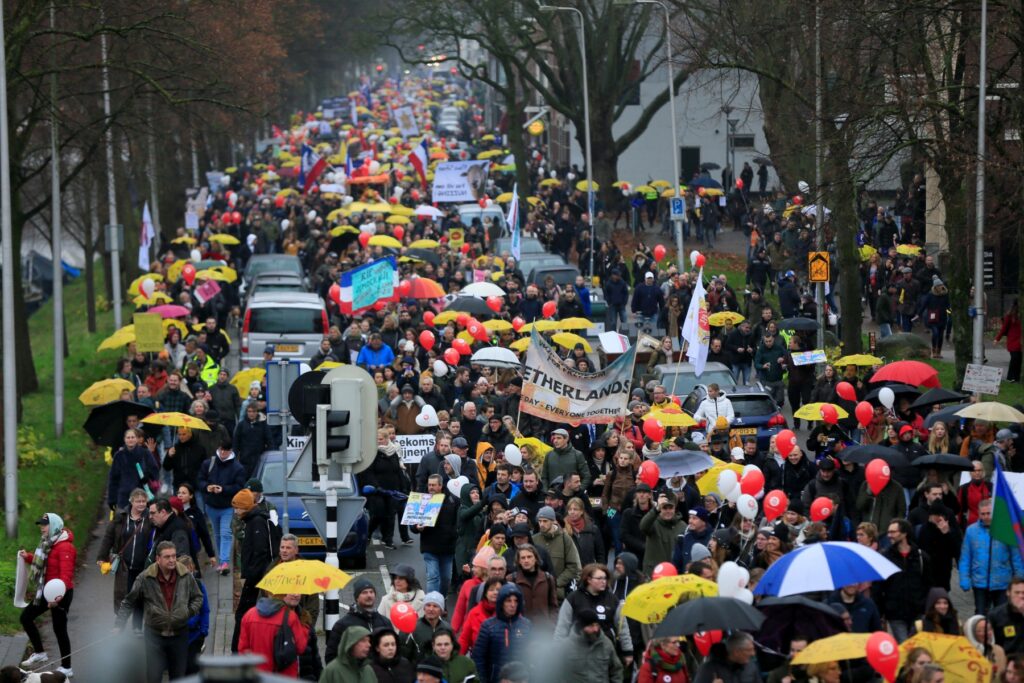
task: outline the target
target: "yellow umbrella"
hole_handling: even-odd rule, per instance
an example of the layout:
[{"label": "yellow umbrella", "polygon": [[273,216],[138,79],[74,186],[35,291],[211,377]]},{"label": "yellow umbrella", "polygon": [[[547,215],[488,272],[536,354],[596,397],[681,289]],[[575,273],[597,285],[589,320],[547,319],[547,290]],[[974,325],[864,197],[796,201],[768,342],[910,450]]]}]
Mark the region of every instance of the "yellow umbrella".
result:
[{"label": "yellow umbrella", "polygon": [[531,341],[531,338],[528,336],[517,340],[511,343],[508,347],[515,351],[520,353],[524,351],[528,348]]},{"label": "yellow umbrella", "polygon": [[643,420],[650,419],[656,419],[665,427],[682,427],[684,428],[696,426],[697,422],[690,416],[683,411],[653,410],[643,416]]},{"label": "yellow umbrella", "polygon": [[823,406],[831,405],[835,408],[840,420],[849,417],[849,413],[839,406],[834,404],[822,402],[813,403],[805,404],[793,414],[795,419],[803,419],[809,421],[819,421],[823,420],[820,411]]},{"label": "yellow umbrella", "polygon": [[575,186],[577,190],[582,192],[589,191],[599,191],[599,186],[596,182],[592,181],[583,180],[578,182],[577,182]]},{"label": "yellow umbrella", "polygon": [[921,252],[921,248],[917,246],[913,245],[906,244],[902,244],[895,247],[898,254],[910,256],[916,256]]},{"label": "yellow umbrella", "polygon": [[729,311],[725,311],[723,312],[715,313],[709,316],[708,321],[710,326],[724,326],[728,323],[735,325],[745,320],[744,316],[738,313]]},{"label": "yellow umbrella", "polygon": [[626,598],[622,614],[643,624],[656,624],[662,621],[670,610],[678,604],[685,597],[709,597],[718,595],[718,587],[716,583],[692,574],[663,577],[636,587]]},{"label": "yellow umbrella", "polygon": [[535,437],[524,437],[515,439],[514,443],[518,446],[528,446],[541,455],[545,455],[552,450],[552,447],[539,439]]},{"label": "yellow umbrella", "polygon": [[724,191],[720,189],[716,188],[704,188],[704,196],[717,197],[724,196]]},{"label": "yellow umbrella", "polygon": [[178,412],[163,412],[150,414],[141,421],[148,424],[153,424],[172,427],[182,427],[206,431],[210,431],[210,427],[202,419]]},{"label": "yellow umbrella", "polygon": [[238,390],[241,397],[244,398],[248,395],[250,384],[254,381],[262,381],[266,374],[265,368],[250,368],[236,373],[229,382]]},{"label": "yellow umbrella", "polygon": [[948,683],[987,683],[991,682],[992,664],[963,637],[930,632],[919,632],[900,645],[901,660],[906,658],[915,647],[925,647],[931,655],[934,662],[942,666]]},{"label": "yellow umbrella", "polygon": [[628,189],[632,184],[627,181],[622,180],[618,180],[611,184],[614,187],[620,189],[624,188]]},{"label": "yellow umbrella", "polygon": [[436,325],[446,325],[450,322],[454,321],[458,318],[459,312],[455,311],[443,311],[435,316],[434,321]]},{"label": "yellow umbrella", "polygon": [[713,458],[716,464],[701,477],[697,482],[698,488],[702,495],[707,495],[710,491],[722,495],[718,487],[718,477],[721,471],[725,469],[731,469],[741,476],[743,472],[743,467],[735,463],[729,463]]},{"label": "yellow umbrella", "polygon": [[656,192],[657,190],[656,188],[650,185],[642,185],[635,188],[634,189],[635,192],[639,192],[645,194],[649,192]]},{"label": "yellow umbrella", "polygon": [[240,244],[239,239],[229,234],[222,233],[218,234],[214,234],[209,238],[211,242],[217,242],[226,245],[236,245]]},{"label": "yellow umbrella", "polygon": [[196,245],[196,239],[188,236],[181,236],[183,237],[178,237],[170,241],[173,244],[181,244]]},{"label": "yellow umbrella", "polygon": [[298,191],[293,188],[286,188],[276,193],[275,198],[287,197],[295,195],[298,195]]},{"label": "yellow umbrella", "polygon": [[391,209],[391,214],[399,216],[411,217],[415,215],[414,209],[401,205],[393,205]]},{"label": "yellow umbrella", "polygon": [[324,361],[313,370],[326,370],[340,367],[345,364],[337,361]]},{"label": "yellow umbrella", "polygon": [[226,282],[231,281],[229,277],[220,271],[211,268],[202,270],[196,272],[195,277],[202,280],[206,279]]},{"label": "yellow umbrella", "polygon": [[112,349],[117,349],[127,344],[136,340],[135,330],[132,323],[121,328],[101,342],[96,351]]},{"label": "yellow umbrella", "polygon": [[135,387],[134,383],[130,381],[118,378],[119,379],[109,379],[96,382],[91,385],[80,394],[79,399],[83,405],[91,407],[105,404],[119,399],[124,390],[134,391]]},{"label": "yellow umbrella", "polygon": [[376,213],[391,213],[393,206],[385,202],[375,202],[367,205],[366,210],[367,212]]},{"label": "yellow umbrella", "polygon": [[860,246],[859,250],[861,261],[866,261],[870,260],[871,256],[877,253],[877,249],[870,245],[865,245],[861,247]]},{"label": "yellow umbrella", "polygon": [[403,244],[393,237],[386,235],[375,235],[370,238],[368,244],[371,246],[377,246],[400,249]]},{"label": "yellow umbrella", "polygon": [[338,219],[338,217],[343,217],[349,215],[350,211],[349,207],[342,207],[333,210],[327,214],[326,219],[328,222],[332,222]]},{"label": "yellow umbrella", "polygon": [[412,221],[406,216],[393,214],[387,218],[385,222],[389,224],[407,225]]},{"label": "yellow umbrella", "polygon": [[467,342],[467,344],[471,345],[471,346],[479,341],[473,337],[468,331],[469,330],[464,330],[458,334],[456,338],[461,339]]},{"label": "yellow umbrella", "polygon": [[542,332],[561,329],[560,323],[558,321],[546,320],[540,320],[522,326],[519,331],[522,334],[527,334],[531,332],[535,329]]},{"label": "yellow umbrella", "polygon": [[238,277],[236,270],[226,265],[218,265],[207,269],[221,273],[226,278],[224,281],[231,283],[236,281]]},{"label": "yellow umbrella", "polygon": [[508,320],[495,319],[484,321],[483,327],[491,332],[497,332],[511,330],[514,328]]},{"label": "yellow umbrella", "polygon": [[498,195],[495,199],[496,202],[501,203],[506,203],[512,201],[514,195],[510,192],[505,192]]},{"label": "yellow umbrella", "polygon": [[796,665],[805,665],[843,660],[858,659],[866,657],[866,646],[871,634],[867,633],[841,633],[836,635],[811,642],[807,647],[792,659],[791,664]]},{"label": "yellow umbrella", "polygon": [[540,187],[550,187],[557,186],[561,185],[561,181],[556,178],[547,178],[539,182]]},{"label": "yellow umbrella", "polygon": [[425,249],[433,249],[437,248],[441,245],[438,241],[431,239],[420,239],[412,242],[409,246],[410,248]]},{"label": "yellow umbrella", "polygon": [[256,587],[275,595],[297,594],[312,595],[332,590],[339,590],[345,587],[353,578],[348,574],[319,560],[300,560],[278,563],[261,579]]},{"label": "yellow umbrella", "polygon": [[558,321],[558,329],[566,331],[571,330],[576,330],[591,329],[596,325],[587,318],[573,317]]},{"label": "yellow umbrella", "polygon": [[582,344],[586,352],[592,352],[592,347],[586,339],[579,335],[569,332],[561,332],[552,336],[552,341],[561,346],[568,349],[574,348],[578,344]]},{"label": "yellow umbrella", "polygon": [[670,188],[662,191],[660,195],[663,198],[673,198],[671,197],[681,196],[681,190],[678,196],[675,188]]},{"label": "yellow umbrella", "polygon": [[333,237],[337,237],[341,235],[348,234],[358,234],[359,230],[353,226],[349,225],[345,225],[341,226],[338,226],[330,230],[330,235]]},{"label": "yellow umbrella", "polygon": [[982,419],[991,422],[1008,422],[1019,423],[1024,422],[1024,414],[1009,406],[999,402],[980,402],[971,405],[957,412],[956,415],[960,417]]},{"label": "yellow umbrella", "polygon": [[167,268],[167,279],[171,282],[175,282],[180,278],[182,269],[186,262],[185,260],[178,259]]},{"label": "yellow umbrella", "polygon": [[542,200],[538,197],[534,196],[527,196],[526,201],[532,206],[538,206],[542,204]]},{"label": "yellow umbrella", "polygon": [[854,354],[840,357],[833,364],[838,367],[845,367],[850,365],[866,367],[872,367],[877,365],[881,365],[885,362],[878,357],[868,354]]},{"label": "yellow umbrella", "polygon": [[498,149],[490,149],[492,150],[487,150],[478,154],[476,159],[483,160],[493,158],[502,155],[502,150]]},{"label": "yellow umbrella", "polygon": [[224,173],[229,175],[237,172],[237,167],[233,166],[224,169]]},{"label": "yellow umbrella", "polygon": [[367,211],[367,207],[371,205],[368,202],[356,201],[351,203],[348,207],[349,211],[353,213],[362,213]]},{"label": "yellow umbrella", "polygon": [[132,281],[127,290],[130,295],[137,295],[142,293],[140,288],[143,281],[147,280],[160,281],[164,281],[164,275],[157,273],[145,273]]},{"label": "yellow umbrella", "polygon": [[144,294],[133,298],[133,303],[137,306],[141,306],[145,305],[150,306],[162,303],[170,303],[174,300],[170,296],[163,292],[154,292],[153,297],[147,298]]},{"label": "yellow umbrella", "polygon": [[652,187],[661,189],[663,188],[667,188],[671,187],[671,183],[668,181],[660,179],[647,183]]},{"label": "yellow umbrella", "polygon": [[182,338],[187,337],[188,332],[187,328],[183,322],[175,319],[164,319],[162,323],[165,334],[167,334],[171,328],[175,328],[179,331]]}]

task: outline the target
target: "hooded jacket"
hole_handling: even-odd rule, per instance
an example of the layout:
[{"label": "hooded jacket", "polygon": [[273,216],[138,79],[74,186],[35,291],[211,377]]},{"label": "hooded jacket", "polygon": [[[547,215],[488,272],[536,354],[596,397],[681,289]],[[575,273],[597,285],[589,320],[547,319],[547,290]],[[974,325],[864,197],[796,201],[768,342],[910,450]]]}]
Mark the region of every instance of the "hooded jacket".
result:
[{"label": "hooded jacket", "polygon": [[[251,652],[264,656],[264,662],[257,667],[260,671],[274,672],[273,658],[274,650],[274,641],[286,615],[281,610],[286,606],[282,601],[267,597],[260,597],[256,606],[247,611],[242,617],[238,649],[241,654]],[[295,640],[296,651],[300,653],[306,649],[308,642],[308,630],[301,623],[295,611],[288,609],[287,620]],[[290,666],[278,672],[284,677],[298,677],[299,663],[297,659]]]},{"label": "hooded jacket", "polygon": [[255,421],[249,422],[244,413],[235,428],[233,438],[233,445],[247,477],[252,477],[259,463],[259,458],[262,453],[272,447],[272,438],[268,423],[263,415],[258,415]]},{"label": "hooded jacket", "polygon": [[460,501],[457,513],[456,529],[457,537],[455,545],[456,562],[459,567],[470,560],[475,552],[477,543],[483,534],[485,517],[481,514],[486,504],[481,494],[480,500],[474,504],[471,499],[471,493],[474,488],[480,489],[471,483],[464,484],[460,492]]},{"label": "hooded jacket", "polygon": [[[245,486],[246,478],[246,472],[233,451],[227,459],[221,459],[219,455],[215,455],[200,468],[199,479],[199,489],[204,492],[204,498],[206,505],[219,509],[227,509],[231,507],[231,499]],[[217,485],[223,488],[219,493],[211,493],[206,489],[210,485]]]},{"label": "hooded jacket", "polygon": [[459,636],[460,651],[471,652],[477,639],[480,628],[484,622],[495,614],[495,609],[496,605],[489,602],[485,597],[469,610],[461,629]]},{"label": "hooded jacket", "polygon": [[[961,635],[960,626],[952,602],[946,589],[939,587],[932,587],[928,592],[925,602],[925,613],[920,630],[926,632],[932,632],[950,635]],[[929,619],[928,614],[934,607],[936,602],[941,599],[947,600],[950,609],[945,616],[941,616],[936,613],[936,620]]]},{"label": "hooded jacket", "polygon": [[245,534],[241,549],[241,575],[243,579],[254,582],[262,579],[271,564],[276,556],[281,534],[279,529],[271,523],[267,512],[261,508],[255,507],[244,516]]},{"label": "hooded jacket", "polygon": [[677,537],[685,532],[688,525],[686,521],[676,515],[671,521],[666,521],[660,518],[656,503],[652,504],[651,508],[641,520],[639,526],[640,530],[645,536],[645,546],[643,564],[643,573],[649,575],[658,563],[672,561],[674,546]]},{"label": "hooded jacket", "polygon": [[873,600],[861,592],[857,592],[853,602],[846,602],[842,595],[841,590],[835,590],[829,596],[827,602],[841,604],[848,612],[852,621],[850,631],[856,633],[872,633],[881,629],[881,619],[878,607]]},{"label": "hooded jacket", "polygon": [[[77,553],[72,532],[66,528],[55,529],[51,518],[51,533],[55,536],[49,553],[47,557],[43,584],[54,579],[61,579],[69,591],[74,588],[74,574],[77,557]],[[29,566],[33,562],[34,554],[30,552],[28,557],[24,560]]]},{"label": "hooded jacket", "polygon": [[[498,672],[505,663],[518,658],[519,654],[526,652],[532,625],[529,619],[522,615],[524,600],[516,584],[505,584],[499,591],[495,615],[482,623],[472,653],[472,658],[476,665],[479,679],[482,683],[498,683]],[[518,598],[516,615],[510,618],[504,615],[502,608],[505,599],[512,595]]]},{"label": "hooded jacket", "polygon": [[[969,525],[964,535],[959,564],[960,587],[965,591],[974,588],[1003,591],[1007,588],[1012,577],[1024,575],[1024,563],[1015,548],[1011,548],[1004,543],[990,539],[990,529],[979,522]],[[989,551],[991,547],[992,554],[990,562]]]},{"label": "hooded jacket", "polygon": [[203,602],[203,596],[197,582],[181,563],[177,563],[175,569],[177,576],[171,608],[168,609],[158,577],[159,566],[154,562],[137,578],[133,587],[123,600],[116,619],[116,626],[122,629],[136,607],[141,602],[144,612],[144,621],[147,628],[163,636],[175,636],[187,630],[189,619],[200,612]]},{"label": "hooded jacket", "polygon": [[623,667],[616,652],[615,647],[605,632],[599,632],[597,638],[591,639],[575,626],[568,637],[568,643],[562,662],[564,673],[563,681],[574,683],[598,683],[603,682],[616,683],[623,679]]},{"label": "hooded jacket", "polygon": [[358,660],[351,655],[350,649],[362,639],[370,635],[370,631],[360,626],[351,626],[344,631],[337,646],[338,656],[330,659],[320,678],[320,683],[376,683],[377,679],[372,669],[369,665],[369,658]]},{"label": "hooded jacket", "polygon": [[576,449],[568,445],[560,449],[553,449],[546,454],[541,470],[541,480],[545,486],[550,486],[552,481],[560,477],[566,479],[573,473],[579,473],[581,480],[581,488],[585,489],[591,485],[590,472],[585,457]]}]

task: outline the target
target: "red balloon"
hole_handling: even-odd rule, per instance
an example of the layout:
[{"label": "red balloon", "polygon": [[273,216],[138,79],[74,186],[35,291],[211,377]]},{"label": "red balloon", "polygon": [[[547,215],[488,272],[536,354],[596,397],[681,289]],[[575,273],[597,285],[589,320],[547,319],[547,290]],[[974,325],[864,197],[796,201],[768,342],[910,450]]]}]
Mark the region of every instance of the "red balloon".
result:
[{"label": "red balloon", "polygon": [[478,202],[479,206],[482,208],[486,208],[487,206],[487,199],[485,198],[481,198]]},{"label": "red balloon", "polygon": [[842,398],[849,401],[856,401],[856,394],[854,386],[848,382],[843,381],[838,383],[835,390],[837,395]]},{"label": "red balloon", "polygon": [[446,363],[450,365],[455,366],[459,364],[460,359],[460,355],[459,351],[454,348],[449,348],[444,352],[443,357]]},{"label": "red balloon", "polygon": [[511,321],[514,331],[517,332],[526,324],[524,319],[518,316]]},{"label": "red balloon", "polygon": [[464,255],[468,254],[470,250],[470,246],[469,243],[463,243],[463,244],[460,249],[461,253]]},{"label": "red balloon", "polygon": [[639,472],[639,477],[643,483],[645,483],[653,489],[656,487],[660,478],[660,469],[655,462],[651,460],[647,460],[642,463]]},{"label": "red balloon", "polygon": [[368,244],[371,237],[369,233],[365,232],[361,232],[358,238],[359,243],[361,247],[366,248]]},{"label": "red balloon", "polygon": [[779,452],[783,457],[786,457],[793,451],[797,444],[797,436],[790,430],[787,429],[779,431],[776,438],[776,445]]},{"label": "red balloon", "polygon": [[897,642],[892,635],[883,631],[877,631],[870,636],[866,646],[866,654],[869,664],[886,680],[890,683],[894,681],[899,667],[900,651]]},{"label": "red balloon", "polygon": [[181,270],[181,274],[186,283],[190,286],[194,283],[196,276],[196,269],[194,265],[190,263],[186,263]]},{"label": "red balloon", "polygon": [[471,318],[467,313],[461,313],[457,316],[456,321],[458,325],[464,328],[468,325]]},{"label": "red balloon", "polygon": [[712,630],[710,631],[704,631],[693,634],[693,642],[702,656],[707,657],[710,652],[712,645],[721,641],[724,633],[720,630]]},{"label": "red balloon", "polygon": [[374,311],[380,311],[386,308],[389,303],[383,300],[378,300],[373,306]]},{"label": "red balloon", "polygon": [[659,244],[654,247],[653,252],[656,261],[660,262],[664,259],[667,252],[666,248],[663,245]]},{"label": "red balloon", "polygon": [[673,394],[670,396],[670,400],[677,405],[681,407],[681,398],[677,395]]},{"label": "red balloon", "polygon": [[542,310],[542,314],[544,318],[551,318],[555,315],[557,308],[555,301],[548,301],[543,304]]},{"label": "red balloon", "polygon": [[389,203],[393,205],[397,205],[399,200],[397,196],[393,196],[388,199]]},{"label": "red balloon", "polygon": [[643,427],[643,431],[646,436],[654,442],[661,442],[665,436],[665,429],[658,419],[652,417],[644,420]]},{"label": "red balloon", "polygon": [[415,630],[418,620],[417,612],[407,603],[400,602],[393,605],[390,612],[390,620],[399,632],[410,634]]},{"label": "red balloon", "polygon": [[286,200],[286,197],[282,196],[275,198],[275,207],[278,208],[283,208]]},{"label": "red balloon", "polygon": [[826,424],[833,425],[837,424],[839,417],[835,406],[830,404],[825,404],[820,407],[819,413]]},{"label": "red balloon", "polygon": [[428,351],[432,349],[435,343],[436,339],[434,334],[428,330],[423,330],[419,336],[419,341],[422,347]]},{"label": "red balloon", "polygon": [[413,201],[419,201],[421,196],[419,191],[415,189],[411,190],[410,195]]},{"label": "red balloon", "polygon": [[453,341],[452,347],[461,355],[471,355],[471,350],[470,345],[463,339],[458,338]]},{"label": "red balloon", "polygon": [[333,283],[329,289],[329,296],[331,300],[340,305],[340,301],[341,289],[338,283]]},{"label": "red balloon", "polygon": [[742,190],[744,187],[744,182],[742,178],[738,178],[735,182],[735,185],[737,189]]},{"label": "red balloon", "polygon": [[788,509],[789,501],[788,497],[783,490],[776,489],[769,492],[764,496],[763,507],[765,517],[768,522],[772,522],[781,515]]},{"label": "red balloon", "polygon": [[398,295],[402,298],[407,298],[411,289],[411,282],[408,280],[402,280],[399,285],[397,289]]},{"label": "red balloon", "polygon": [[812,520],[816,522],[825,520],[832,515],[834,511],[834,507],[830,498],[822,496],[817,498],[812,502],[810,510],[810,516]]},{"label": "red balloon", "polygon": [[867,427],[872,421],[874,414],[873,406],[868,401],[860,401],[855,408],[855,414],[859,424],[863,427]]},{"label": "red balloon", "polygon": [[802,196],[798,195],[793,197],[792,202],[794,205],[798,206],[802,204],[803,200]]},{"label": "red balloon", "polygon": [[754,496],[764,488],[765,479],[763,473],[759,470],[752,469],[743,475],[740,481],[740,488],[742,493]]},{"label": "red balloon", "polygon": [[698,195],[702,197],[704,197],[706,193],[706,191],[704,187],[703,186],[698,188]]},{"label": "red balloon", "polygon": [[471,336],[478,341],[488,341],[490,338],[488,330],[479,322],[474,320],[469,325],[467,329]]},{"label": "red balloon", "polygon": [[491,296],[486,298],[486,303],[489,308],[496,313],[500,312],[503,305],[503,299],[499,296]]},{"label": "red balloon", "polygon": [[234,211],[231,215],[232,222],[235,224],[240,224],[242,221],[242,215],[239,211]]},{"label": "red balloon", "polygon": [[434,325],[435,313],[432,311],[427,311],[423,314],[422,318],[425,325],[433,327]]},{"label": "red balloon", "polygon": [[889,464],[884,460],[880,458],[875,458],[867,464],[865,471],[865,476],[867,484],[873,495],[877,496],[887,485],[891,478],[891,470]]},{"label": "red balloon", "polygon": [[695,260],[695,263],[698,268],[702,268],[706,263],[706,258],[704,254],[699,253]]},{"label": "red balloon", "polygon": [[396,239],[401,241],[404,238],[405,230],[401,225],[396,225],[393,230],[393,235]]},{"label": "red balloon", "polygon": [[678,572],[674,565],[670,562],[661,562],[654,567],[651,574],[652,581],[664,577],[673,576],[677,576]]}]

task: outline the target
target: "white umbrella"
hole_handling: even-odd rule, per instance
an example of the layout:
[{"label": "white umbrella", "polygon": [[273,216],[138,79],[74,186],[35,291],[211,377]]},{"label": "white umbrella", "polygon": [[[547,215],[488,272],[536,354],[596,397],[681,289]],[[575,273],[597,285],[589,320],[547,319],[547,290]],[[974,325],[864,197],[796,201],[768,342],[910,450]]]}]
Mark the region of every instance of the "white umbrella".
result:
[{"label": "white umbrella", "polygon": [[[802,215],[812,215],[816,214],[817,208],[815,204],[810,204],[802,208]],[[824,216],[831,216],[831,210],[826,207],[822,207],[824,211]]]},{"label": "white umbrella", "polygon": [[460,295],[468,296],[472,296],[480,298],[486,298],[492,296],[505,296],[506,292],[502,288],[495,284],[488,282],[476,282],[466,286],[459,291]]},{"label": "white umbrella", "polygon": [[520,361],[512,350],[502,347],[486,347],[475,352],[471,357],[470,362],[475,364],[502,369],[518,369],[522,366]]},{"label": "white umbrella", "polygon": [[861,582],[884,580],[901,569],[872,548],[849,542],[823,542],[805,546],[785,554],[768,569],[753,591],[757,595],[772,595],[785,596],[805,593],[837,590],[843,586]]},{"label": "white umbrella", "polygon": [[444,216],[444,212],[430,205],[421,204],[414,209],[415,216],[425,216],[433,218],[440,218]]}]

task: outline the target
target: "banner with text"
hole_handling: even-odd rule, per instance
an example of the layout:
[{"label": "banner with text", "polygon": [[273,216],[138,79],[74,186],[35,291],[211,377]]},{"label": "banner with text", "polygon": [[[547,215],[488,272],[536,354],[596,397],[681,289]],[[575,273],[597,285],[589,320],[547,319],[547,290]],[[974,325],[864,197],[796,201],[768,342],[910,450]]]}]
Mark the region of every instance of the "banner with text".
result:
[{"label": "banner with text", "polygon": [[404,525],[420,525],[426,527],[433,527],[436,523],[445,498],[444,494],[436,494],[432,495],[418,492],[414,492],[409,494],[400,523]]},{"label": "banner with text", "polygon": [[572,424],[589,423],[599,424],[610,423],[625,413],[632,384],[632,377],[636,347],[631,347],[606,368],[594,373],[580,372],[565,363],[539,333],[533,332],[525,363],[521,407],[522,412],[555,422]]},{"label": "banner with text", "polygon": [[434,177],[432,189],[432,198],[435,203],[468,202],[476,202],[485,196],[485,188],[491,162],[475,160],[473,161],[447,162],[438,164],[434,172]]},{"label": "banner with text", "polygon": [[431,434],[419,434],[415,435],[396,435],[395,438],[401,448],[402,459],[404,463],[419,463],[423,457],[433,451],[435,447],[435,435]]},{"label": "banner with text", "polygon": [[397,300],[397,290],[399,278],[395,256],[389,256],[344,272],[340,276],[340,311],[349,316],[371,307],[379,301],[389,302]]}]

